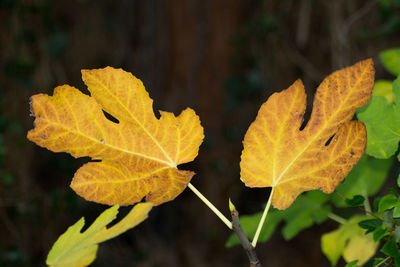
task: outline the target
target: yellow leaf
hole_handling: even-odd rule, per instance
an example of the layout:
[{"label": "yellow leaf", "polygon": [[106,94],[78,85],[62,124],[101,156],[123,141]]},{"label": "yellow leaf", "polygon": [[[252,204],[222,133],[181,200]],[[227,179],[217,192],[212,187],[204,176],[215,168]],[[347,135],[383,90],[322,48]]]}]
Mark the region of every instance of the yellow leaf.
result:
[{"label": "yellow leaf", "polygon": [[117,236],[138,225],[146,219],[148,213],[152,207],[152,203],[139,203],[119,222],[107,230],[106,226],[115,219],[118,212],[118,205],[112,207],[103,212],[84,233],[80,233],[84,225],[84,218],[81,219],[60,236],[53,246],[47,257],[46,264],[55,267],[80,267],[87,266],[95,260],[98,247],[98,244]]},{"label": "yellow leaf", "polygon": [[380,242],[373,241],[373,233],[365,234],[365,229],[360,228],[358,224],[361,221],[369,218],[365,216],[355,215],[343,224],[340,225],[339,228],[333,231],[323,234],[321,238],[321,249],[334,267],[342,256],[348,263],[358,259],[357,266],[361,266],[374,256]]},{"label": "yellow leaf", "polygon": [[356,260],[358,260],[357,266],[361,266],[365,264],[369,259],[375,255],[377,248],[379,244],[373,240],[373,236],[371,233],[367,235],[363,234],[361,235],[355,236],[349,240],[349,242],[345,248],[343,252],[343,257],[347,263]]},{"label": "yellow leaf", "polygon": [[370,98],[374,79],[374,71],[372,59],[367,59],[354,65],[335,72],[327,77],[318,88],[315,97],[311,117],[304,129],[300,130],[306,105],[306,96],[302,82],[298,80],[286,90],[279,93],[274,93],[260,109],[256,119],[249,128],[244,139],[244,147],[241,158],[241,179],[248,187],[273,187],[272,205],[279,209],[285,209],[290,206],[298,195],[305,191],[319,188],[326,193],[331,193],[357,162],[364,152],[366,141],[366,131],[363,123],[351,120],[356,109],[365,105]]},{"label": "yellow leaf", "polygon": [[[195,172],[178,170],[177,165],[192,161],[197,156],[199,147],[204,137],[199,118],[192,109],[188,108],[176,117],[172,113],[160,111],[162,117],[158,120],[153,112],[152,101],[142,83],[131,74],[120,69],[108,68],[82,71],[82,77],[92,96],[85,95],[75,88],[65,85],[55,88],[53,97],[43,94],[31,96],[31,107],[35,118],[35,128],[28,132],[28,138],[39,145],[55,152],[67,152],[76,158],[88,156],[101,162],[90,162],[84,165],[76,172],[71,184],[72,189],[87,200],[110,205],[129,205],[140,201],[144,198],[156,205],[172,200],[183,191]],[[102,110],[110,114],[120,122],[116,123],[106,118]]]}]

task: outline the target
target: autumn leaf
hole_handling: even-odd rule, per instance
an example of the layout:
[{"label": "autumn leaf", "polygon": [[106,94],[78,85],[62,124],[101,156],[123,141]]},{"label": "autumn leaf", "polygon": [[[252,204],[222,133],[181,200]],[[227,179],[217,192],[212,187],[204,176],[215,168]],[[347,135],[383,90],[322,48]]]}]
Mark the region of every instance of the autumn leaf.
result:
[{"label": "autumn leaf", "polygon": [[[197,156],[199,147],[204,137],[199,118],[192,109],[186,108],[177,118],[172,113],[160,111],[161,116],[158,120],[153,112],[152,101],[141,82],[129,73],[122,70],[109,67],[103,69],[83,70],[82,77],[90,92],[91,96],[83,94],[76,88],[66,85],[55,88],[53,96],[42,94],[32,96],[31,101],[32,112],[35,117],[35,128],[27,133],[29,140],[54,152],[67,152],[76,158],[89,156],[93,161],[82,166],[75,174],[71,184],[72,189],[87,200],[110,205],[129,205],[140,201],[144,198],[156,205],[172,200],[183,191],[195,172],[178,170],[177,165],[191,161]],[[103,110],[117,119],[118,123],[113,122],[105,117]]]},{"label": "autumn leaf", "polygon": [[332,200],[337,206],[342,207],[347,205],[343,198],[347,199],[351,199],[356,196],[359,195],[366,197],[371,196],[377,193],[384,183],[387,177],[388,172],[393,164],[393,158],[385,159],[378,159],[368,156],[365,154],[358,162],[355,166],[347,176],[344,182],[338,185],[336,189],[337,194],[332,194]]},{"label": "autumn leaf", "polygon": [[118,213],[118,205],[113,206],[102,213],[82,234],[81,231],[86,221],[82,218],[72,226],[68,228],[66,232],[60,236],[53,246],[47,257],[46,264],[55,267],[80,267],[87,266],[95,260],[99,243],[106,241],[115,237],[138,225],[146,219],[148,213],[152,207],[152,203],[139,203],[120,221],[111,227],[106,229],[106,226],[114,220]]},{"label": "autumn leaf", "polygon": [[366,133],[365,126],[360,121],[350,121],[356,109],[365,105],[370,98],[374,79],[374,71],[372,59],[367,59],[354,65],[335,72],[327,77],[317,89],[313,105],[311,117],[304,129],[300,130],[306,105],[306,96],[302,82],[298,80],[286,90],[279,93],[274,93],[260,109],[256,119],[250,126],[243,141],[244,147],[241,158],[241,179],[248,187],[273,187],[272,203],[277,209],[285,209],[291,205],[298,195],[307,190],[320,189],[326,193],[331,193],[357,162],[364,152],[366,141]]}]

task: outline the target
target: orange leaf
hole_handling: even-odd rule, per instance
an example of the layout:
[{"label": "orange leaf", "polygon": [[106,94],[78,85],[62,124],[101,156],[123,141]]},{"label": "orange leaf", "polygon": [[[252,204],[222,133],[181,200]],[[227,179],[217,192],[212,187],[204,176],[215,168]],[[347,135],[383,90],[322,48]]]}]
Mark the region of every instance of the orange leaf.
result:
[{"label": "orange leaf", "polygon": [[315,97],[311,117],[304,129],[300,130],[306,105],[306,96],[302,82],[298,80],[287,89],[279,93],[274,93],[260,109],[256,119],[249,128],[244,139],[244,147],[241,158],[241,179],[248,187],[273,187],[272,205],[279,209],[285,209],[291,205],[298,195],[307,190],[320,189],[327,194],[333,192],[336,186],[342,181],[364,153],[366,141],[366,133],[365,126],[360,121],[350,121],[354,115],[356,109],[365,105],[370,98],[374,79],[374,69],[372,59],[367,59],[354,65],[335,72],[326,78],[318,88]]},{"label": "orange leaf", "polygon": [[[75,174],[70,187],[87,200],[110,205],[129,205],[141,201],[145,196],[147,201],[152,202],[156,205],[173,199],[182,192],[194,174],[193,172],[178,170],[177,165],[192,161],[197,156],[199,147],[204,137],[199,118],[192,109],[188,108],[177,117],[168,112],[161,112],[161,118],[157,119],[153,113],[152,101],[141,82],[129,73],[122,70],[109,67],[102,69],[82,71],[82,77],[90,92],[91,97],[82,93],[77,89],[67,85],[56,87],[53,96],[42,94],[32,96],[32,111],[35,117],[35,129],[28,131],[28,138],[39,145],[55,152],[67,152],[76,158],[88,156],[101,162],[90,162],[82,166]],[[107,112],[117,119],[119,123],[112,122],[105,117],[102,110]]]}]

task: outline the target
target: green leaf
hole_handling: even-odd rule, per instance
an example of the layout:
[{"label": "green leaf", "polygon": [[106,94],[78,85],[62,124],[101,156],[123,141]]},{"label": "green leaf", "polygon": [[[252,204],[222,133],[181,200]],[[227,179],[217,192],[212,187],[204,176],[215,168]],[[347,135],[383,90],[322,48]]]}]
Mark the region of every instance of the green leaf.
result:
[{"label": "green leaf", "polygon": [[390,191],[397,197],[399,197],[400,195],[400,190],[398,188],[392,187],[391,186]]},{"label": "green leaf", "polygon": [[[370,196],[376,194],[382,186],[385,180],[392,164],[394,158],[386,159],[378,159],[364,155],[355,166],[348,175],[343,183],[342,183],[335,189],[339,194],[345,198],[350,199],[357,195],[366,196]],[[346,206],[346,203],[338,195],[334,194],[332,196],[332,200],[338,207]]]},{"label": "green leaf", "polygon": [[356,267],[358,262],[358,260],[353,260],[355,261],[352,261],[346,264],[345,267]]},{"label": "green leaf", "polygon": [[92,224],[85,232],[81,233],[81,231],[85,223],[83,218],[67,229],[65,233],[60,236],[54,244],[47,257],[46,264],[50,266],[64,267],[65,266],[76,267],[87,266],[95,260],[98,247],[98,244],[107,240],[113,238],[134,227],[146,219],[148,213],[152,207],[152,203],[138,203],[123,219],[113,226],[107,229],[106,226],[116,218],[119,206],[116,205],[104,211]]},{"label": "green leaf", "polygon": [[359,195],[355,195],[352,199],[346,199],[346,204],[349,204],[347,205],[355,207],[362,206],[363,206],[365,201],[365,198],[363,196]]},{"label": "green leaf", "polygon": [[393,223],[393,210],[392,209],[384,211],[383,215],[384,223],[388,228],[391,228]]},{"label": "green leaf", "polygon": [[383,211],[391,209],[397,205],[395,204],[399,201],[398,200],[393,194],[388,194],[381,198],[378,208],[378,212],[383,212]]},{"label": "green leaf", "polygon": [[377,158],[388,158],[394,154],[397,150],[400,137],[400,109],[399,105],[400,91],[400,78],[397,78],[392,85],[395,98],[393,103],[389,104],[386,98],[381,96],[372,96],[370,102],[365,106],[357,110],[357,116],[359,120],[365,123],[367,131],[367,142],[366,153]]},{"label": "green leaf", "polygon": [[[400,187],[400,173],[397,179],[397,186]],[[399,155],[400,155],[400,154],[399,153]]]},{"label": "green leaf", "polygon": [[400,97],[400,75],[393,81],[392,86],[392,90],[394,94],[395,98],[395,103],[397,99],[397,104],[398,104]]},{"label": "green leaf", "polygon": [[382,197],[380,196],[376,196],[373,200],[373,211],[376,212],[378,211],[379,203]]},{"label": "green leaf", "polygon": [[381,221],[377,219],[367,219],[369,220],[360,221],[358,224],[360,227],[367,230],[367,233],[371,232],[375,230],[375,228],[380,227],[382,225],[382,221]]},{"label": "green leaf", "polygon": [[[327,219],[330,212],[330,206],[324,206],[324,204],[330,197],[318,190],[314,190],[300,196],[297,199],[288,209],[282,211],[278,210],[273,210],[269,212],[259,238],[259,242],[267,242],[274,232],[276,227],[282,222],[286,222],[282,230],[283,237],[288,240],[292,238],[302,230],[312,226],[315,223],[321,223]],[[254,236],[259,221],[262,215],[262,212],[249,215],[244,215],[240,216],[240,220],[244,233],[249,237]],[[225,245],[229,247],[236,245],[240,243],[236,235],[232,234],[228,239]]]},{"label": "green leaf", "polygon": [[299,232],[305,229],[311,227],[315,223],[321,223],[327,219],[330,212],[331,211],[329,206],[322,206],[328,200],[329,196],[325,194],[318,190],[314,190],[307,193],[298,198],[294,204],[284,211],[284,219],[286,223],[282,230],[282,234],[286,240],[289,240],[296,236]]},{"label": "green leaf", "polygon": [[393,239],[391,239],[382,247],[381,252],[388,256],[395,258],[400,258],[400,252],[398,247],[396,243]]},{"label": "green leaf", "polygon": [[400,240],[400,226],[398,225],[396,225],[394,231],[393,229],[392,235],[396,242],[397,244]]},{"label": "green leaf", "polygon": [[379,56],[385,68],[391,73],[396,76],[400,74],[400,48],[393,48],[391,49],[385,50],[380,53]]},{"label": "green leaf", "polygon": [[358,223],[369,217],[363,216],[354,216],[348,220],[345,224],[340,225],[338,229],[321,236],[321,247],[323,252],[328,258],[332,265],[336,265],[341,256],[349,263],[358,259],[358,265],[362,265],[370,259],[375,254],[378,244],[378,243],[373,240],[372,234],[366,235],[364,230],[358,227]]},{"label": "green leaf", "polygon": [[392,81],[386,80],[377,80],[375,82],[372,95],[375,96],[384,96],[387,100],[390,105],[392,103],[394,99],[394,95],[392,89]]},{"label": "green leaf", "polygon": [[385,236],[389,234],[389,232],[387,228],[378,227],[373,231],[373,235],[374,241],[378,241],[382,239]]},{"label": "green leaf", "polygon": [[397,202],[394,207],[393,213],[393,217],[395,218],[399,218],[400,216],[400,201],[397,201]]},{"label": "green leaf", "polygon": [[312,226],[314,222],[312,218],[307,214],[301,214],[301,213],[296,216],[296,218],[291,221],[288,222],[282,230],[283,237],[287,240],[289,240],[296,236],[301,230],[308,228]]}]

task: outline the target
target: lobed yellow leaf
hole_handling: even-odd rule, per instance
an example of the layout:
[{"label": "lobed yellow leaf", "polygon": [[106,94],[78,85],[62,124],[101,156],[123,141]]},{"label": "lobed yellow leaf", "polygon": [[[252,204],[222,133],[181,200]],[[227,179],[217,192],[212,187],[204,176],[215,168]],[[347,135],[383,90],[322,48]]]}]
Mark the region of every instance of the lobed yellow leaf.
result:
[{"label": "lobed yellow leaf", "polygon": [[[92,96],[84,95],[76,88],[66,85],[55,88],[53,97],[43,94],[31,96],[31,111],[35,117],[35,129],[28,131],[28,139],[43,147],[55,152],[67,152],[76,158],[87,156],[100,162],[90,162],[82,166],[75,174],[71,184],[72,189],[87,200],[110,205],[131,205],[144,199],[157,205],[172,200],[183,191],[195,172],[178,170],[177,165],[192,161],[197,156],[199,147],[204,137],[199,118],[192,109],[186,108],[177,118],[172,113],[160,111],[161,116],[158,120],[153,112],[152,101],[142,83],[131,74],[120,69],[108,68],[82,71],[82,77]],[[105,117],[103,110],[115,117],[119,122],[115,123]]]},{"label": "lobed yellow leaf", "polygon": [[279,93],[275,93],[261,106],[256,119],[250,126],[243,141],[244,147],[241,157],[241,179],[248,187],[273,187],[272,205],[279,209],[285,209],[291,205],[298,195],[305,191],[319,188],[326,193],[332,193],[336,186],[342,181],[364,153],[366,141],[366,133],[365,126],[360,121],[350,121],[354,115],[356,109],[363,106],[369,101],[374,83],[374,69],[372,59],[367,59],[354,65],[335,72],[325,78],[316,91],[311,117],[304,129],[300,130],[306,106],[306,96],[302,82],[298,80],[287,89]]}]

